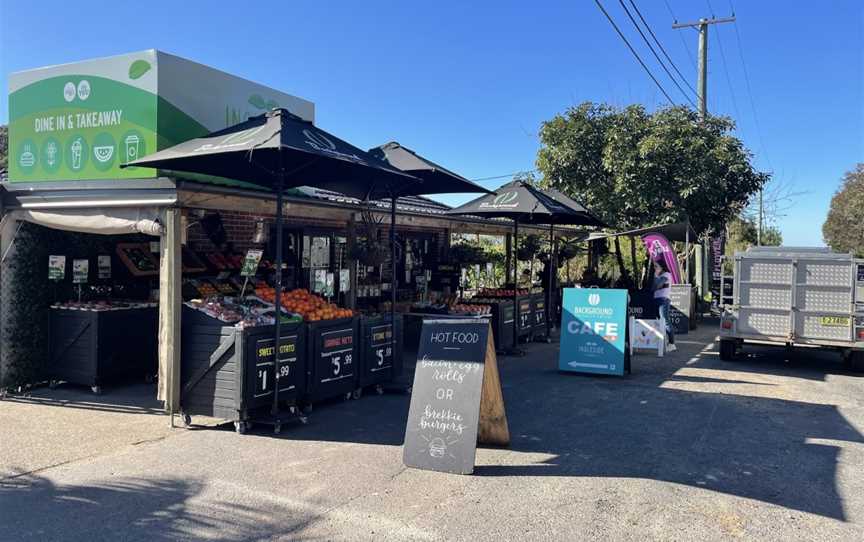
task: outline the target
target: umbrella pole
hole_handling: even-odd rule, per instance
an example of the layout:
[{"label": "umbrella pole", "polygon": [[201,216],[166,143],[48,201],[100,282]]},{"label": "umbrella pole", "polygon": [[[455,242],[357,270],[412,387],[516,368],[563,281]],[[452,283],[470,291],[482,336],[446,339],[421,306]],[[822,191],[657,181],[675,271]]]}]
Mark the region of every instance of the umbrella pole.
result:
[{"label": "umbrella pole", "polygon": [[391,331],[394,343],[396,339],[395,320],[395,304],[397,299],[396,290],[396,239],[395,235],[396,219],[396,204],[397,198],[395,193],[391,193],[391,211],[390,216],[391,220],[389,233],[390,237],[391,275],[391,305],[390,309]]},{"label": "umbrella pole", "polygon": [[513,277],[514,284],[513,295],[514,308],[513,331],[513,346],[514,354],[518,354],[518,321],[519,317],[518,310],[518,228],[518,220],[514,219],[514,237],[512,245]]},{"label": "umbrella pole", "polygon": [[283,233],[282,228],[283,216],[283,201],[284,171],[282,166],[281,151],[280,153],[280,174],[277,180],[276,189],[276,216],[275,220],[276,234],[276,258],[275,291],[274,301],[275,309],[274,368],[274,392],[271,413],[274,417],[278,415],[279,405],[279,387],[280,369],[279,364],[281,343],[281,308],[283,249]]},{"label": "umbrella pole", "polygon": [[545,296],[546,302],[546,337],[547,341],[551,341],[551,323],[553,290],[554,286],[553,274],[555,266],[554,263],[554,225],[550,224],[550,248],[549,259],[548,282],[548,288]]}]

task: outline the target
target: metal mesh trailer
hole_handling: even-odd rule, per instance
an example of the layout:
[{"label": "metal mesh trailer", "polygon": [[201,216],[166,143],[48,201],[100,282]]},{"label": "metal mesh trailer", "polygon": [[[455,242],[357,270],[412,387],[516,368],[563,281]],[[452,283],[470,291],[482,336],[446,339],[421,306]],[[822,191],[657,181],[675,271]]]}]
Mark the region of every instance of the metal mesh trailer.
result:
[{"label": "metal mesh trailer", "polygon": [[[734,261],[734,275],[731,299],[726,296],[721,323],[721,359],[728,360],[733,359],[737,350],[747,341],[767,342],[785,346],[806,345],[840,349],[856,370],[864,370],[864,260],[856,260],[849,254],[840,254],[819,248],[754,247],[745,252],[736,253]],[[730,277],[724,275],[721,279],[721,292]]]}]

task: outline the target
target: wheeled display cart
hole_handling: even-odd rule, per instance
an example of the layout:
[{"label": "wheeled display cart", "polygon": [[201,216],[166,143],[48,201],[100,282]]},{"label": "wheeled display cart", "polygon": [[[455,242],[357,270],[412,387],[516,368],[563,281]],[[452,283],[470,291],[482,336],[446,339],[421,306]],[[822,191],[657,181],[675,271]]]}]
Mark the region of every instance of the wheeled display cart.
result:
[{"label": "wheeled display cart", "polygon": [[303,401],[308,412],[312,404],[324,400],[342,396],[349,399],[352,394],[359,397],[358,324],[359,317],[351,317],[307,323],[306,327],[307,331],[307,349],[308,375],[307,388]]},{"label": "wheeled display cart", "polygon": [[513,331],[514,305],[512,300],[503,300],[490,304],[492,311],[492,319],[493,335],[496,351],[500,353],[512,346],[513,340]]},{"label": "wheeled display cart", "polygon": [[52,387],[59,381],[89,386],[95,394],[101,393],[103,384],[124,379],[139,377],[143,379],[152,377],[157,372],[157,308],[151,306],[141,308],[91,309],[51,308],[49,320],[49,360],[47,371]]},{"label": "wheeled display cart", "polygon": [[536,293],[531,295],[532,299],[533,315],[533,338],[538,338],[542,337],[548,341],[550,339],[547,326],[547,318],[546,293]]},{"label": "wheeled display cart", "polygon": [[306,326],[301,322],[282,323],[280,353],[277,358],[274,347],[274,325],[267,325],[243,328],[226,324],[197,310],[184,306],[182,315],[181,376],[181,412],[187,425],[192,415],[201,415],[220,418],[233,422],[238,433],[245,433],[253,420],[272,425],[277,433],[280,429],[280,418],[271,416],[275,385],[279,386],[280,411],[286,411],[285,421],[296,415],[305,424],[306,418],[298,415],[297,402],[306,391],[307,378],[306,357]]},{"label": "wheeled display cart", "polygon": [[518,339],[530,339],[534,330],[534,303],[531,295],[517,297],[517,321]]},{"label": "wheeled display cart", "polygon": [[360,354],[359,389],[375,385],[376,392],[380,394],[384,392],[383,384],[392,381],[397,375],[395,369],[397,362],[401,365],[403,349],[402,324],[402,314],[396,314],[395,325],[395,331],[389,315],[360,317],[359,334],[361,338]]}]

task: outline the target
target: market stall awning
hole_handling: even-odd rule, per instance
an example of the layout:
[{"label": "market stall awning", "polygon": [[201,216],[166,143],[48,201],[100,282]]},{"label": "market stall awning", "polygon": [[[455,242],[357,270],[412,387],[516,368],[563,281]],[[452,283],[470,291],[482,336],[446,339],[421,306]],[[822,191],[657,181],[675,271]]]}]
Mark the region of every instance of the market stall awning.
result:
[{"label": "market stall awning", "polygon": [[552,225],[563,224],[601,227],[605,225],[581,205],[557,191],[539,189],[524,181],[517,180],[506,184],[497,189],[494,194],[482,196],[448,212],[452,215],[463,215],[483,217],[499,217],[517,221],[521,224],[541,224]]},{"label": "market stall awning", "polygon": [[397,142],[393,141],[372,149],[368,152],[391,166],[419,178],[422,182],[403,186],[398,195],[421,195],[456,193],[477,193],[492,194],[493,192],[419,155],[414,151],[403,146]]},{"label": "market stall awning", "polygon": [[408,184],[419,182],[416,178],[387,164],[356,147],[283,109],[275,109],[265,114],[250,118],[246,121],[204,137],[193,139],[123,165],[123,167],[147,167],[216,176],[247,182],[273,189],[278,178],[285,188],[308,186],[323,188],[361,199],[374,199],[387,196]]},{"label": "market stall awning", "polygon": [[697,236],[696,232],[688,222],[681,222],[672,224],[659,225],[631,230],[621,232],[605,233],[598,232],[590,234],[587,240],[592,241],[598,239],[608,238],[622,236],[627,236],[640,237],[647,234],[654,233],[658,233],[663,235],[671,241],[685,242],[690,241],[695,241]]}]

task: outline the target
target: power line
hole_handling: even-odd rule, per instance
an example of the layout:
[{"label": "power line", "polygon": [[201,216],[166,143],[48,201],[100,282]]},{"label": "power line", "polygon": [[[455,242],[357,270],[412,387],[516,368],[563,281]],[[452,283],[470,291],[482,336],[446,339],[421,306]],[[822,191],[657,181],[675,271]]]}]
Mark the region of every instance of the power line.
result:
[{"label": "power line", "polygon": [[696,109],[696,104],[684,90],[680,85],[661,59],[647,38],[627,7],[623,0],[618,0],[630,20],[662,68],[673,83],[685,98]]},{"label": "power line", "polygon": [[470,179],[472,182],[476,182],[492,180],[500,179],[505,178],[511,178],[521,173],[534,173],[540,171],[537,169],[533,169],[531,170],[524,171],[519,171],[507,174],[485,177],[480,178]]},{"label": "power line", "polygon": [[738,110],[737,101],[729,73],[727,59],[726,61],[725,53],[720,36],[719,26],[717,31],[714,35],[721,53],[725,75],[731,96],[736,118],[741,118],[739,108]]},{"label": "power line", "polygon": [[[682,33],[677,33],[681,41],[683,48],[687,55],[690,62],[691,66],[694,70],[697,70],[696,62],[690,50],[690,47],[686,43]],[[668,0],[663,0],[672,18],[674,23],[679,23],[677,18],[672,10]]]},{"label": "power line", "polygon": [[690,89],[696,95],[696,91],[680,71],[671,58],[643,16],[633,0],[629,0],[630,3],[645,27],[672,67],[681,79]]},{"label": "power line", "polygon": [[594,0],[598,7],[608,20],[618,34],[625,43],[631,52],[652,80],[667,99],[672,106],[677,105],[676,104],[669,95],[644,62],[621,31],[617,25],[605,9],[599,0]]},{"label": "power line", "polygon": [[[749,100],[759,141],[760,147],[770,168],[773,172],[773,166],[768,155],[765,147],[758,115],[756,109],[746,63],[744,58],[743,47],[737,23],[734,26],[740,59],[742,64],[746,87]],[[730,8],[734,16],[735,10],[731,0],[729,0]]]}]

